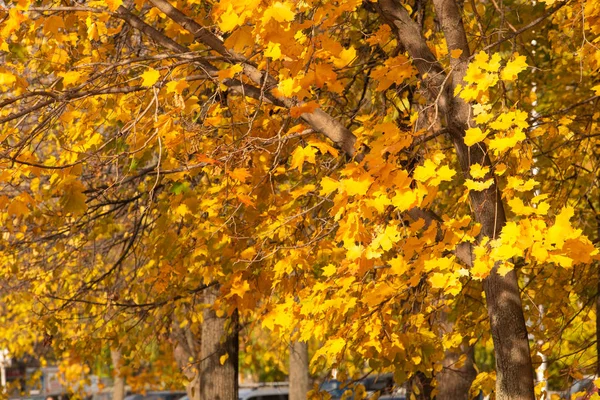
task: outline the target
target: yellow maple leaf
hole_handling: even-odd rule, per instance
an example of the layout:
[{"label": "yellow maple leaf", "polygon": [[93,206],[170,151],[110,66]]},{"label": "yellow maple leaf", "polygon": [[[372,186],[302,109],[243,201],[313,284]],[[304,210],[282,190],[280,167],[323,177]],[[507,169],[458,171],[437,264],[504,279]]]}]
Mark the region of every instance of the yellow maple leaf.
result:
[{"label": "yellow maple leaf", "polygon": [[16,77],[12,74],[8,72],[0,72],[0,85],[9,87],[15,83],[16,81]]},{"label": "yellow maple leaf", "polygon": [[513,53],[513,60],[509,61],[502,71],[501,74],[501,79],[505,81],[512,81],[516,79],[518,74],[527,68],[526,57],[522,56],[517,53]]},{"label": "yellow maple leaf", "polygon": [[171,81],[166,84],[167,92],[168,93],[173,93],[182,94],[183,90],[189,87],[189,84],[184,80],[173,80],[175,81]]},{"label": "yellow maple leaf", "polygon": [[407,272],[408,270],[408,265],[402,256],[398,256],[388,261],[388,263],[390,266],[390,273],[391,273],[395,275],[401,275]]},{"label": "yellow maple leaf", "polygon": [[489,55],[484,51],[480,51],[474,56],[474,60],[472,64],[480,68],[481,68],[487,63],[489,59]]},{"label": "yellow maple leaf", "polygon": [[392,246],[400,240],[400,233],[395,225],[388,225],[383,232],[379,233],[372,242],[372,246],[375,248],[380,247],[385,251],[391,250]]},{"label": "yellow maple leaf", "polygon": [[334,358],[338,356],[344,348],[346,344],[346,340],[342,338],[338,338],[334,339],[329,339],[323,347],[326,349],[326,354],[327,354],[334,357]]},{"label": "yellow maple leaf", "polygon": [[475,128],[470,128],[465,131],[465,134],[464,141],[467,146],[472,146],[477,143],[480,142],[486,138],[488,132],[482,132],[482,130],[478,127],[473,127]]},{"label": "yellow maple leaf", "polygon": [[287,1],[282,3],[283,2],[276,2],[266,9],[263,15],[262,22],[264,25],[272,19],[278,22],[288,22],[293,21],[295,17],[295,13],[292,9],[294,8],[294,4]]},{"label": "yellow maple leaf", "polygon": [[293,199],[297,199],[297,198],[305,195],[310,192],[314,191],[316,188],[316,186],[312,184],[308,184],[303,186],[298,189],[294,190],[290,193]]},{"label": "yellow maple leaf", "polygon": [[448,281],[448,278],[446,274],[435,272],[434,274],[430,276],[428,280],[429,280],[430,283],[432,288],[437,289],[441,289],[445,288]]},{"label": "yellow maple leaf", "polygon": [[450,52],[451,58],[456,59],[457,59],[462,55],[463,51],[464,50],[459,49],[455,49]]},{"label": "yellow maple leaf", "polygon": [[[298,85],[297,81],[293,78],[288,78],[286,79],[282,79],[278,84],[277,89],[282,96],[288,97],[292,97],[296,93],[301,90],[301,86]],[[294,116],[295,118],[301,114],[301,113],[296,116]]]},{"label": "yellow maple leaf", "polygon": [[338,181],[333,179],[326,176],[322,179],[320,183],[322,188],[320,192],[320,195],[325,196],[329,195],[329,194],[338,189],[341,185],[342,184]]},{"label": "yellow maple leaf", "polygon": [[84,193],[85,187],[80,181],[73,179],[63,184],[62,189],[63,195],[60,200],[60,204],[65,212],[75,215],[81,215],[87,210],[87,206],[86,202],[87,198]]},{"label": "yellow maple leaf", "polygon": [[323,276],[328,277],[333,276],[336,272],[337,269],[336,269],[335,265],[331,264],[326,265],[328,266],[323,267]]},{"label": "yellow maple leaf", "polygon": [[230,3],[227,8],[226,11],[222,14],[220,19],[218,23],[219,28],[224,32],[229,32],[239,25],[240,25],[242,21],[240,17],[233,9],[233,5]]},{"label": "yellow maple leaf", "polygon": [[487,173],[489,172],[490,168],[487,166],[484,167],[479,164],[480,163],[476,163],[470,166],[470,174],[472,178],[479,179],[484,178]]},{"label": "yellow maple leaf", "polygon": [[448,166],[446,165],[442,165],[436,172],[436,176],[428,183],[432,186],[437,186],[443,181],[451,181],[453,176],[456,174],[456,171]]},{"label": "yellow maple leaf", "polygon": [[354,47],[351,46],[347,49],[343,49],[337,57],[332,57],[332,61],[335,67],[340,68],[348,66],[356,57],[357,52]]},{"label": "yellow maple leaf", "polygon": [[154,85],[158,80],[160,77],[160,72],[152,68],[150,68],[144,72],[141,76],[142,80],[142,84],[140,84],[144,87],[150,87]]},{"label": "yellow maple leaf", "polygon": [[517,223],[513,221],[508,221],[502,229],[501,238],[503,244],[507,244],[511,245],[515,244],[518,240],[520,236],[521,232],[520,231],[520,227]]},{"label": "yellow maple leaf", "polygon": [[496,271],[499,275],[504,277],[507,273],[514,269],[514,264],[510,263],[512,262],[505,261],[503,262],[501,262]]},{"label": "yellow maple leaf", "polygon": [[273,60],[277,60],[283,58],[282,56],[281,49],[281,44],[279,43],[269,42],[265,51],[264,52],[264,56],[267,57],[271,58]]},{"label": "yellow maple leaf", "polygon": [[240,253],[240,259],[247,260],[252,260],[257,253],[256,249],[253,247],[249,247]]},{"label": "yellow maple leaf", "polygon": [[230,171],[228,171],[228,175],[232,178],[243,183],[245,183],[247,179],[251,177],[251,175],[247,168],[235,168],[234,170]]},{"label": "yellow maple leaf", "polygon": [[555,224],[548,229],[547,237],[546,238],[548,242],[554,244],[557,248],[561,248],[567,239],[573,239],[579,237],[581,233],[580,229],[575,230],[571,225],[570,220],[574,214],[574,208],[566,205],[556,217]]},{"label": "yellow maple leaf", "polygon": [[175,214],[179,215],[180,216],[184,216],[189,213],[190,213],[190,211],[187,205],[182,203],[175,209]]},{"label": "yellow maple leaf", "polygon": [[328,153],[332,155],[333,157],[337,157],[339,155],[339,151],[330,145],[324,142],[319,141],[312,139],[308,140],[308,141],[311,146],[315,147],[319,150],[321,154],[325,154]]},{"label": "yellow maple leaf", "polygon": [[290,167],[295,168],[302,172],[304,162],[308,162],[316,165],[316,158],[317,149],[310,145],[308,145],[305,147],[300,146],[296,148],[292,154],[292,159]]},{"label": "yellow maple leaf", "polygon": [[396,192],[395,196],[391,200],[392,204],[400,211],[404,211],[408,210],[416,205],[418,199],[417,195],[414,190],[409,189],[403,190],[405,191]]},{"label": "yellow maple leaf", "polygon": [[344,188],[344,192],[350,196],[357,195],[365,195],[373,182],[373,178],[366,174],[357,179],[351,178],[341,180]]},{"label": "yellow maple leaf", "polygon": [[373,199],[370,199],[366,201],[366,203],[376,209],[378,213],[383,213],[385,209],[387,206],[392,204],[392,202],[385,193],[381,192],[376,192]]},{"label": "yellow maple leaf", "polygon": [[497,136],[490,140],[489,145],[489,149],[493,151],[495,155],[497,155],[516,146],[520,142],[526,139],[526,136],[523,130],[519,128],[515,128],[505,132],[505,136]]},{"label": "yellow maple leaf", "polygon": [[533,179],[525,181],[520,178],[512,176],[507,177],[507,183],[506,188],[514,190],[520,192],[524,192],[532,190],[536,186],[540,184]]},{"label": "yellow maple leaf", "polygon": [[239,275],[234,278],[231,288],[229,292],[224,296],[227,298],[233,297],[236,294],[239,298],[243,298],[245,293],[249,291],[250,287],[248,282]]},{"label": "yellow maple leaf", "polygon": [[357,244],[350,244],[348,245],[344,244],[344,246],[347,250],[346,254],[346,258],[349,260],[354,260],[360,258],[365,250],[364,246],[361,244],[355,245]]},{"label": "yellow maple leaf", "polygon": [[425,182],[436,175],[436,165],[431,159],[426,159],[423,165],[416,167],[413,174],[414,179],[420,182]]},{"label": "yellow maple leaf", "polygon": [[481,280],[488,276],[493,266],[493,262],[490,261],[489,258],[487,246],[483,245],[475,247],[473,251],[475,258],[473,265],[474,266],[470,269],[470,273],[473,278],[477,280]]},{"label": "yellow maple leaf", "polygon": [[105,2],[110,10],[114,12],[115,10],[116,12],[117,8],[123,4],[123,1],[121,0],[107,0],[103,1]]},{"label": "yellow maple leaf", "polygon": [[10,37],[13,32],[22,26],[22,24],[27,18],[25,14],[21,12],[15,7],[11,7],[8,11],[8,17],[6,20],[3,16],[4,27],[0,30],[0,36],[6,38]]},{"label": "yellow maple leaf", "polygon": [[253,34],[251,33],[253,28],[247,25],[244,25],[237,29],[226,39],[224,44],[226,48],[235,50],[237,52],[242,52],[245,48],[254,46],[255,43]]},{"label": "yellow maple leaf", "polygon": [[68,71],[70,72],[59,73],[58,75],[62,77],[63,79],[63,84],[66,85],[70,85],[79,81],[82,76],[82,73],[77,71]]},{"label": "yellow maple leaf", "polygon": [[534,207],[526,206],[520,198],[515,197],[507,201],[508,204],[513,212],[518,215],[522,215],[526,216],[530,215],[536,211],[532,208]]},{"label": "yellow maple leaf", "polygon": [[14,198],[11,202],[7,208],[7,210],[6,210],[9,215],[13,215],[18,217],[21,216],[29,214],[29,210],[26,203],[19,198]]},{"label": "yellow maple leaf", "polygon": [[229,357],[228,353],[227,353],[223,355],[219,358],[220,365],[224,365],[226,361],[227,361]]},{"label": "yellow maple leaf", "polygon": [[531,249],[531,253],[530,253],[539,263],[543,263],[547,260],[549,255],[547,250],[545,249],[541,243],[535,242],[534,242]]},{"label": "yellow maple leaf", "polygon": [[486,64],[482,66],[483,69],[489,72],[494,72],[494,73],[498,71],[501,65],[501,59],[502,59],[499,53],[494,53],[491,58]]},{"label": "yellow maple leaf", "polygon": [[222,81],[228,78],[233,78],[235,75],[243,70],[243,68],[240,64],[236,64],[229,68],[222,70],[218,71],[217,75],[218,75],[219,80]]},{"label": "yellow maple leaf", "polygon": [[495,179],[491,178],[485,181],[475,181],[470,179],[466,179],[465,184],[465,185],[469,190],[478,191],[482,191],[487,189],[492,186],[494,180]]}]

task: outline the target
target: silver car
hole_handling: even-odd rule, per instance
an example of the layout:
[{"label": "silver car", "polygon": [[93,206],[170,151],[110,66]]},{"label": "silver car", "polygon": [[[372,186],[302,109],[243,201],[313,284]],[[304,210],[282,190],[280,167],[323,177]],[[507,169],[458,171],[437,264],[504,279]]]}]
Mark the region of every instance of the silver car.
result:
[{"label": "silver car", "polygon": [[239,390],[239,400],[289,400],[289,388],[285,387],[259,387],[257,388],[245,388]]}]

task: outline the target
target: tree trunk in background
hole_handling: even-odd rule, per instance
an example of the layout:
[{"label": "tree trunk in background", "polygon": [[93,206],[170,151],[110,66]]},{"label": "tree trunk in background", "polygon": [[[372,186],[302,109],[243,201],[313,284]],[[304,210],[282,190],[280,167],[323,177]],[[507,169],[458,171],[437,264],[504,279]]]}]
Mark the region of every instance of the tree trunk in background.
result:
[{"label": "tree trunk in background", "polygon": [[174,321],[172,332],[172,337],[175,343],[174,350],[174,357],[180,369],[188,380],[186,387],[187,394],[190,400],[200,400],[200,382],[197,361],[201,357],[198,353],[200,350],[200,341],[195,337],[194,333],[190,330],[189,325],[182,328],[177,321]]},{"label": "tree trunk in background", "polygon": [[125,396],[125,378],[120,374],[121,368],[121,354],[120,350],[116,349],[112,349],[110,350],[114,373],[113,389],[113,393],[112,400],[123,400]]},{"label": "tree trunk in background", "polygon": [[[474,347],[468,345],[468,341],[461,346],[461,349],[454,349],[454,351],[446,351],[443,363],[444,369],[436,377],[438,384],[438,393],[436,397],[437,400],[468,400],[470,387],[476,375],[476,371],[474,367]],[[457,365],[462,355],[466,356],[464,363],[461,365]]]},{"label": "tree trunk in background", "polygon": [[294,341],[290,344],[289,369],[289,381],[290,393],[289,400],[306,400],[310,388],[309,379],[309,369],[308,344],[304,342]]},{"label": "tree trunk in background", "polygon": [[[199,398],[205,400],[238,400],[238,353],[239,349],[238,338],[238,319],[237,312],[233,314],[231,318],[218,317],[212,307],[204,310],[203,317],[201,347],[200,378],[201,389]],[[204,300],[205,304],[214,304],[219,290],[217,286],[205,290]],[[221,357],[227,355],[227,359],[221,365]]]},{"label": "tree trunk in background", "polygon": [[[596,262],[596,267],[598,274],[597,280],[596,315],[596,342],[597,354],[596,373],[596,377],[600,377],[600,262]],[[596,238],[595,242],[597,245],[600,244],[600,213],[593,207],[592,203],[588,200],[590,205],[596,216]]]}]

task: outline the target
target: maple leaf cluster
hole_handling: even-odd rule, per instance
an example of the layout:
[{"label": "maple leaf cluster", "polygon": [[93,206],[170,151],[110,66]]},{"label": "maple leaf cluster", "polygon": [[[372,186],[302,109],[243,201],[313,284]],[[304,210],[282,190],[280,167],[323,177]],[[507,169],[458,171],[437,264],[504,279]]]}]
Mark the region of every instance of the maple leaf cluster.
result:
[{"label": "maple leaf cluster", "polygon": [[[285,348],[290,340],[312,343],[311,370],[314,374],[336,368],[348,376],[363,373],[365,362],[375,371],[395,371],[398,384],[420,375],[441,378],[449,352],[462,353],[460,366],[468,365],[466,347],[490,353],[495,329],[487,282],[502,278],[516,286],[519,312],[532,338],[531,356],[558,359],[546,373],[559,381],[566,368],[572,376],[590,372],[595,356],[589,345],[595,332],[593,300],[597,295],[600,229],[600,156],[598,74],[600,67],[600,6],[592,1],[526,3],[516,0],[493,6],[516,12],[498,13],[486,1],[461,4],[464,45],[460,49],[446,25],[432,16],[440,7],[427,3],[339,1],[100,1],[69,2],[17,0],[0,5],[0,292],[0,345],[18,356],[36,352],[44,337],[52,337],[53,354],[62,360],[65,380],[79,380],[85,364],[109,349],[120,349],[123,372],[141,387],[154,377],[139,372],[146,357],[175,366],[178,337],[200,337],[207,309],[220,318],[240,317],[243,365],[285,369],[269,342]],[[496,376],[483,364],[472,389],[490,391]],[[203,359],[192,345],[187,347],[188,364]],[[174,367],[171,379],[178,382],[190,378]],[[203,294],[209,289],[217,292],[215,301],[205,302]],[[400,34],[406,25],[417,30],[411,38]]]}]

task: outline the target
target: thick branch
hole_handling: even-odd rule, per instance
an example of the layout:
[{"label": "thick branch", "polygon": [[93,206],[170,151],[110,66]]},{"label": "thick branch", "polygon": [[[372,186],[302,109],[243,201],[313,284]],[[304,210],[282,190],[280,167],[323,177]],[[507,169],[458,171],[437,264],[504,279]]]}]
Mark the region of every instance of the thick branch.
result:
[{"label": "thick branch", "polygon": [[[284,106],[290,108],[299,105],[299,102],[293,99],[281,96],[275,96],[269,92],[279,84],[275,78],[259,70],[248,60],[242,55],[226,49],[222,41],[195,21],[178,10],[165,0],[150,0],[156,7],[174,21],[193,34],[197,41],[206,45],[220,54],[242,64],[244,74],[258,86],[263,87]],[[356,136],[337,120],[319,108],[312,113],[305,113],[300,116],[312,129],[323,134],[335,143],[351,158],[355,153],[354,145],[356,141]],[[358,154],[356,158],[361,159],[363,154]]]}]

